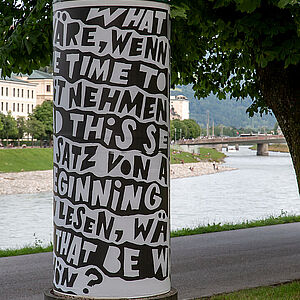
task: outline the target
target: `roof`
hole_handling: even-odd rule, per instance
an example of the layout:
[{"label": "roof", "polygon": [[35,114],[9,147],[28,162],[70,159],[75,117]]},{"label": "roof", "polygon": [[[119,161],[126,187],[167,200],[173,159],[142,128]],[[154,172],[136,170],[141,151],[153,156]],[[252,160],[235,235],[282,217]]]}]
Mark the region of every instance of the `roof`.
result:
[{"label": "roof", "polygon": [[6,76],[5,77],[1,77],[0,80],[15,82],[22,84],[33,85],[34,85],[34,84],[27,82],[29,81],[22,80],[13,76],[10,77]]},{"label": "roof", "polygon": [[22,80],[13,76],[10,77],[6,76],[4,77],[6,78],[2,78],[7,81],[12,81],[22,83],[29,83],[24,80]]},{"label": "roof", "polygon": [[53,75],[42,71],[36,70],[34,70],[31,75],[28,76],[29,81],[31,78],[31,80],[36,79],[53,79]]},{"label": "roof", "polygon": [[183,95],[179,95],[175,96],[172,95],[170,98],[170,99],[172,102],[177,101],[188,101],[188,98]]}]

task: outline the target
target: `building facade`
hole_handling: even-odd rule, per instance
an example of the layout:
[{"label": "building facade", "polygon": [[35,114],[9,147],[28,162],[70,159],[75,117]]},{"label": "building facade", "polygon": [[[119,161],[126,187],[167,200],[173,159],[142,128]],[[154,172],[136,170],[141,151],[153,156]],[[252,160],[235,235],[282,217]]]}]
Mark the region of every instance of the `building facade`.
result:
[{"label": "building facade", "polygon": [[28,82],[36,85],[36,105],[40,105],[41,104],[45,101],[49,100],[53,101],[53,77],[51,74],[41,71],[38,70],[34,70],[32,74],[28,76],[29,75],[21,75],[17,78],[19,78]]},{"label": "building facade", "polygon": [[47,100],[53,100],[53,84],[52,75],[41,71],[34,71],[30,76],[21,74],[22,75],[13,75],[10,77],[0,78],[0,112],[6,114],[10,112],[13,117],[16,118],[21,116],[27,118],[28,114],[32,113],[34,108],[38,105]]},{"label": "building facade", "polygon": [[6,114],[10,111],[14,118],[21,117],[19,116],[27,117],[29,113],[32,113],[36,105],[36,85],[20,79],[13,77],[10,78],[0,79],[0,112]]},{"label": "building facade", "polygon": [[189,119],[190,115],[189,108],[189,103],[188,98],[182,95],[177,95],[179,96],[171,96],[170,99],[170,116],[171,120],[178,119],[182,120],[187,119]]}]

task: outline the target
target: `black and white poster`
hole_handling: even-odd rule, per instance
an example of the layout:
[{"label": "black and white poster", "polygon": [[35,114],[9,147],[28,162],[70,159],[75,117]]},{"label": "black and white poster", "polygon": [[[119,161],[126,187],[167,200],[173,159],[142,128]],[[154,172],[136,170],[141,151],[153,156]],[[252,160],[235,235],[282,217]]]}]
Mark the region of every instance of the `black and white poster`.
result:
[{"label": "black and white poster", "polygon": [[95,0],[58,2],[54,4],[53,64],[54,68],[54,264],[54,289],[58,294],[105,298],[122,298],[151,296],[170,292],[169,213],[169,44],[169,6],[160,2],[120,0],[109,1]]}]

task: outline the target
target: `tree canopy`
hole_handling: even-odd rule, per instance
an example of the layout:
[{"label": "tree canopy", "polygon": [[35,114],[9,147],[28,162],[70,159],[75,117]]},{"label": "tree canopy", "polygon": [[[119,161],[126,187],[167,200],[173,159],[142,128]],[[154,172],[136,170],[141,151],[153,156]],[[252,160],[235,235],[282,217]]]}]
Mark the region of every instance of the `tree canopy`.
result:
[{"label": "tree canopy", "polygon": [[5,115],[2,113],[0,113],[0,123],[2,123],[1,129],[0,132],[0,138],[3,139],[5,138],[6,140],[9,138],[15,138],[17,135],[17,123],[16,121],[12,116],[10,112],[6,115]]},{"label": "tree canopy", "polygon": [[17,131],[18,145],[19,147],[20,145],[20,140],[23,136],[27,129],[26,122],[26,118],[22,116],[19,116],[16,120]]},{"label": "tree canopy", "polygon": [[[172,0],[172,36],[171,40],[172,54],[172,85],[192,83],[196,96],[201,97],[208,96],[212,91],[222,100],[227,94],[235,98],[244,98],[249,96],[254,100],[249,113],[256,111],[267,111],[270,106],[264,98],[259,83],[260,70],[266,68],[270,62],[277,63],[283,68],[300,65],[300,2],[295,0]],[[16,2],[12,0],[0,1],[0,64],[4,75],[9,75],[13,72],[29,73],[34,69],[48,65],[52,58],[52,0],[25,0]]]},{"label": "tree canopy", "polygon": [[35,69],[39,69],[40,66],[45,66],[51,63],[52,51],[52,1],[48,0],[23,0],[19,1],[9,0],[1,0],[0,5],[0,64],[3,74],[8,76],[13,72],[17,73],[21,72],[30,74]]},{"label": "tree canopy", "polygon": [[250,111],[265,111],[270,107],[264,98],[259,82],[260,70],[265,69],[271,63],[278,63],[283,70],[299,65],[300,59],[300,5],[298,1],[292,0],[204,0],[200,1],[178,0],[173,0],[174,7],[172,25],[172,85],[193,83],[193,87],[198,97],[206,97],[212,92],[224,100],[227,94],[234,98],[245,98],[249,95],[253,101]]},{"label": "tree canopy", "polygon": [[[300,2],[296,0],[172,0],[171,69],[172,85],[191,83],[197,97],[205,97],[212,92],[222,99],[229,95],[234,98],[241,98],[250,97],[253,101],[249,111],[250,115],[257,111],[263,113],[271,109],[275,115],[288,143],[296,172],[299,186],[300,186],[300,88],[298,77],[300,69]],[[12,72],[30,73],[34,69],[49,64],[52,56],[52,16],[51,10],[52,0],[28,0],[18,1],[8,0],[0,2],[0,63],[4,74],[8,75]]]},{"label": "tree canopy", "polygon": [[[34,110],[30,117],[30,119],[34,120],[33,122],[34,126],[32,127],[37,128],[36,124],[40,123],[41,124],[43,125],[43,131],[42,129],[43,134],[41,133],[39,134],[39,138],[45,137],[46,136],[50,142],[51,138],[52,140],[53,128],[53,102],[49,100],[45,101],[40,105],[37,105]],[[35,122],[35,121],[39,121],[40,122]],[[34,134],[37,135],[37,133]]]},{"label": "tree canopy", "polygon": [[[30,116],[28,120],[27,121],[27,131],[31,136],[33,141],[34,138],[42,140],[45,136],[46,134],[45,129],[45,125],[41,122],[43,121],[37,120],[34,116]],[[33,143],[32,144],[33,146]]]}]

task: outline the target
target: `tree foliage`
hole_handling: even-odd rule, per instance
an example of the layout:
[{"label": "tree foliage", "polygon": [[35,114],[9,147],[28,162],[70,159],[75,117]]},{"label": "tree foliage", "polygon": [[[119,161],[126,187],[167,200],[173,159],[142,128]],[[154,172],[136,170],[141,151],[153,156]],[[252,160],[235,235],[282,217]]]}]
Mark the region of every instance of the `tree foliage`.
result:
[{"label": "tree foliage", "polygon": [[171,139],[173,140],[177,140],[185,138],[188,139],[200,137],[201,129],[200,127],[195,120],[189,119],[183,120],[175,119],[171,121],[171,126],[170,130],[171,134]]},{"label": "tree foliage", "polygon": [[20,145],[20,138],[21,140],[23,136],[27,129],[27,126],[25,117],[21,116],[19,116],[16,120],[17,131],[18,145],[19,147]]},{"label": "tree foliage", "polygon": [[0,135],[1,139],[5,139],[14,138],[16,137],[18,132],[17,129],[17,123],[16,121],[12,116],[10,112],[6,115],[5,115],[2,113],[0,113],[0,118],[2,125],[3,123],[2,130],[0,130]]},{"label": "tree foliage", "polygon": [[37,139],[41,139],[45,137],[45,127],[43,123],[35,118],[36,117],[31,116],[27,121],[27,131],[32,137]]},{"label": "tree foliage", "polygon": [[25,117],[21,116],[20,116],[16,119],[17,131],[17,135],[19,139],[23,137],[24,133],[25,133],[27,128],[26,125],[26,121]]},{"label": "tree foliage", "polygon": [[187,119],[183,120],[183,122],[186,126],[187,128],[187,133],[186,138],[194,138],[199,137],[201,133],[201,129],[200,127],[195,120],[190,119]]},{"label": "tree foliage", "polygon": [[198,97],[206,97],[212,92],[222,99],[228,94],[233,98],[245,98],[249,96],[254,101],[249,113],[267,111],[269,107],[266,102],[262,93],[259,82],[260,79],[257,70],[265,67],[272,62],[280,62],[283,68],[298,65],[300,61],[300,5],[298,1],[290,0],[204,0],[200,1],[178,0],[173,0],[174,7],[173,11],[172,34],[172,85],[192,83],[195,92]]},{"label": "tree foliage", "polygon": [[37,105],[31,115],[31,118],[36,120],[43,124],[44,129],[43,131],[44,133],[44,137],[46,137],[50,140],[52,139],[53,129],[53,102],[49,100],[45,101],[40,105]]},{"label": "tree foliage", "polygon": [[1,138],[1,133],[2,131],[4,126],[3,125],[2,119],[0,115],[0,136]]},{"label": "tree foliage", "polygon": [[46,0],[23,0],[19,1],[11,0],[0,1],[0,65],[4,75],[9,75],[13,72],[17,73],[21,72],[30,74],[34,69],[39,69],[40,66],[45,66],[50,63],[52,55],[52,1]]},{"label": "tree foliage", "polygon": [[41,140],[41,144],[43,139],[47,138],[51,139],[53,131],[52,126],[53,126],[52,115],[52,111],[53,105],[52,101],[46,101],[37,106],[29,116],[27,120],[23,117],[19,117],[16,119],[14,119],[10,112],[6,115],[0,112],[0,139],[13,139],[18,138],[18,145],[20,145],[19,141],[23,138],[25,133],[31,134],[32,139],[36,139]]},{"label": "tree foliage", "polygon": [[46,134],[45,130],[45,126],[41,121],[32,116],[31,115],[27,121],[27,131],[31,136],[33,141],[34,137],[36,139],[42,140],[45,136]]}]

